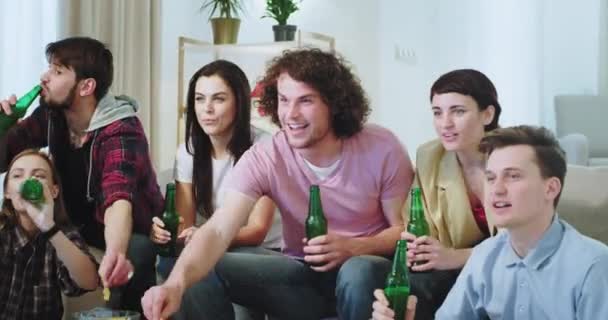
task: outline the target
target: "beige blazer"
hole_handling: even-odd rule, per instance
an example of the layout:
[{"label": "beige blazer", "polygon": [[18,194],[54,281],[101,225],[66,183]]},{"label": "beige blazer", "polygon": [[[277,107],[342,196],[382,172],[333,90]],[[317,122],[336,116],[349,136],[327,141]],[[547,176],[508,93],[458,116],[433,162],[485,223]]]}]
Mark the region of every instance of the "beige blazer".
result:
[{"label": "beige blazer", "polygon": [[[485,237],[474,219],[463,175],[455,153],[446,151],[439,140],[434,140],[424,144],[418,148],[416,156],[416,172],[414,186],[420,187],[425,208],[425,214],[432,236],[439,240],[444,246],[457,249],[470,248],[484,239]],[[410,201],[408,195],[408,200],[404,209],[405,215],[405,221],[409,220],[409,205]],[[490,231],[494,229],[490,219],[490,214],[486,211]]]}]

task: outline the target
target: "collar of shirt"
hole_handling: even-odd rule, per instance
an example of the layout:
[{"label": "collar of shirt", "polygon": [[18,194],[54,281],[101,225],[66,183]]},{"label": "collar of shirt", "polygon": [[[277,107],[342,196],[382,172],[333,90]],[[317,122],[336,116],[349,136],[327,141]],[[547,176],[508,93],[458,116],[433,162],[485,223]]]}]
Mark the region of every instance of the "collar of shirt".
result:
[{"label": "collar of shirt", "polygon": [[28,244],[40,241],[42,233],[37,233],[33,239],[29,239],[25,230],[20,226],[16,226],[13,230],[14,238],[13,247],[13,251],[15,254],[27,246]]},{"label": "collar of shirt", "polygon": [[553,255],[559,247],[565,231],[564,227],[561,223],[556,213],[548,230],[544,234],[535,247],[522,259],[517,255],[511,245],[507,230],[507,235],[503,251],[505,251],[503,255],[506,268],[507,267],[512,267],[520,263],[524,265],[529,266],[537,270],[543,266],[543,263]]}]

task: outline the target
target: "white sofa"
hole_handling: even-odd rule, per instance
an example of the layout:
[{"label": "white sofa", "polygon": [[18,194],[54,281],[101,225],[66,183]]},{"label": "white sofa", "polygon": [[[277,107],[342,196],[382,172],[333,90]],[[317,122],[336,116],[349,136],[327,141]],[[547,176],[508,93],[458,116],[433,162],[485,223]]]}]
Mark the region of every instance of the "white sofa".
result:
[{"label": "white sofa", "polygon": [[558,207],[558,212],[559,216],[575,227],[580,232],[604,243],[608,245],[608,166],[595,166],[597,167],[586,166],[568,165],[568,171],[565,180],[565,184]]},{"label": "white sofa", "polygon": [[556,121],[556,134],[560,138],[560,142],[567,154],[568,159],[568,163],[580,165],[599,166],[608,166],[608,143],[605,120],[608,118],[608,96],[578,95],[560,95],[555,97],[554,102]]}]

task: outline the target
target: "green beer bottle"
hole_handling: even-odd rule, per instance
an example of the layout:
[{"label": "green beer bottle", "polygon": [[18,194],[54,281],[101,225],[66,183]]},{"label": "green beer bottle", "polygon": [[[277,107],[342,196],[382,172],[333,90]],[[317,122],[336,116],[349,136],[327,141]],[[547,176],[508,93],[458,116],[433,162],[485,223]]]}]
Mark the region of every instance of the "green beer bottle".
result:
[{"label": "green beer bottle", "polygon": [[[421,192],[420,188],[416,187],[411,189],[411,196],[410,213],[409,222],[407,227],[407,231],[417,237],[426,236],[430,235],[429,228],[428,224],[425,218],[423,204],[422,206]],[[416,261],[413,265],[419,265],[426,263],[423,261]]]},{"label": "green beer bottle", "polygon": [[424,208],[422,204],[420,188],[416,187],[411,190],[411,196],[410,213],[409,222],[407,227],[407,231],[417,237],[426,236],[430,235],[429,227],[425,218],[424,212]]},{"label": "green beer bottle", "polygon": [[308,240],[310,240],[318,236],[327,234],[327,221],[324,214],[321,202],[319,186],[317,185],[311,185],[310,188],[309,206],[307,218],[305,222],[306,236]]},{"label": "green beer bottle", "polygon": [[158,255],[165,257],[177,257],[176,242],[178,229],[180,222],[180,217],[176,211],[175,206],[175,188],[176,188],[174,183],[168,183],[166,187],[165,204],[165,209],[161,217],[164,224],[164,229],[171,233],[171,239],[167,243],[159,245],[158,250]]},{"label": "green beer bottle", "polygon": [[12,108],[12,114],[7,116],[4,112],[0,111],[0,137],[4,136],[9,129],[21,118],[25,115],[28,108],[34,101],[41,91],[41,85],[36,85],[33,89],[17,100],[15,105]]},{"label": "green beer bottle", "polygon": [[45,202],[44,195],[43,187],[41,183],[38,179],[34,178],[28,178],[21,184],[20,191],[21,197],[25,200],[34,204],[35,205],[40,205]]},{"label": "green beer bottle", "polygon": [[389,306],[395,313],[395,319],[403,320],[405,317],[407,302],[410,292],[408,269],[406,264],[407,244],[406,240],[398,240],[393,261],[392,268],[386,279],[386,286],[384,290],[384,294],[389,302]]}]

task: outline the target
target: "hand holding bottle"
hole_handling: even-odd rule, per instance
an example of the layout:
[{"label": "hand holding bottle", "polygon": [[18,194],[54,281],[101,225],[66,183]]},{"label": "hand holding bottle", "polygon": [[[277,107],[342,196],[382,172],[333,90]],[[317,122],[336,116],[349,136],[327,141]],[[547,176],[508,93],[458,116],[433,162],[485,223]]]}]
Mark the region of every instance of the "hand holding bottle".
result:
[{"label": "hand holding bottle", "polygon": [[15,96],[13,95],[6,100],[0,101],[0,122],[0,137],[4,135],[20,118],[24,117],[27,111],[30,106],[40,94],[42,89],[40,85],[35,85],[32,89],[23,96],[17,100]]},{"label": "hand holding bottle", "polygon": [[[167,183],[165,198],[165,208],[163,213],[160,218],[162,221],[162,228],[164,229],[163,236],[168,235],[164,232],[169,232],[169,240],[157,245],[157,251],[160,256],[167,257],[176,257],[178,254],[178,250],[176,245],[179,228],[183,221],[182,217],[176,212],[175,201],[176,186],[174,182]],[[163,237],[160,241],[162,241],[167,237]]]},{"label": "hand holding bottle", "polygon": [[6,99],[0,101],[1,112],[7,115],[13,114],[12,113],[12,106],[14,106],[15,105],[17,100],[16,95],[12,94],[14,95],[12,95]]},{"label": "hand holding bottle", "polygon": [[[408,243],[408,266],[411,266],[412,271],[421,272],[432,270],[450,270],[463,267],[455,250],[455,249],[445,247],[435,238],[428,236],[422,236]],[[412,262],[414,263],[412,267]]]},{"label": "hand holding bottle", "polygon": [[150,234],[150,237],[151,241],[157,244],[164,244],[168,242],[171,238],[171,233],[163,228],[165,227],[165,226],[162,220],[158,217],[153,217],[152,222],[153,222],[152,227]]},{"label": "hand holding bottle", "polygon": [[332,270],[342,265],[347,260],[352,257],[357,255],[358,244],[359,239],[355,238],[341,236],[334,234],[329,234],[325,235],[319,236],[309,240],[306,238],[302,239],[304,245],[303,249],[305,262],[309,264],[312,269],[318,272],[324,272]]},{"label": "hand holding bottle", "polygon": [[[157,244],[164,244],[171,240],[171,233],[165,229],[165,225],[163,221],[158,217],[153,217],[152,222],[153,222],[151,231],[150,236],[151,241]],[[190,238],[193,233],[196,229],[196,227],[191,227],[185,229],[179,233],[178,240],[181,239],[186,238],[186,243]],[[178,229],[182,229],[183,227],[184,219],[180,216],[179,220],[180,226]]]},{"label": "hand holding bottle", "polygon": [[[389,302],[385,295],[383,290],[379,289],[374,291],[374,296],[376,300],[373,304],[372,320],[390,320],[395,319],[395,313],[389,306]],[[413,320],[415,315],[417,299],[416,297],[410,295],[408,298],[404,320]]]},{"label": "hand holding bottle", "polygon": [[54,218],[54,200],[49,187],[46,183],[41,183],[44,194],[44,202],[40,203],[34,203],[26,200],[21,196],[12,198],[13,205],[17,211],[25,210],[32,221],[40,231],[45,232],[51,229],[55,225]]}]

